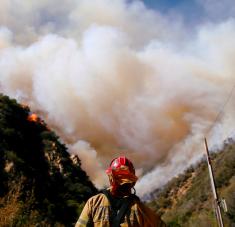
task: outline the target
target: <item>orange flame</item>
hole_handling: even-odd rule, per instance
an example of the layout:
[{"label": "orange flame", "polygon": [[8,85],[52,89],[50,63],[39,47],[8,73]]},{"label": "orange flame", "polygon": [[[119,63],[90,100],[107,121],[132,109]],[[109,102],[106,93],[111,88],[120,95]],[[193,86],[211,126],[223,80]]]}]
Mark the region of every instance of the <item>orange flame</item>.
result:
[{"label": "orange flame", "polygon": [[[38,123],[45,127],[45,130],[51,131],[50,130],[45,123],[37,114],[33,113],[29,115],[27,119],[29,121],[33,122]],[[54,148],[54,145],[53,146]]]},{"label": "orange flame", "polygon": [[37,115],[33,113],[34,114],[32,114],[28,116],[28,120],[31,121],[37,122],[39,119]]}]

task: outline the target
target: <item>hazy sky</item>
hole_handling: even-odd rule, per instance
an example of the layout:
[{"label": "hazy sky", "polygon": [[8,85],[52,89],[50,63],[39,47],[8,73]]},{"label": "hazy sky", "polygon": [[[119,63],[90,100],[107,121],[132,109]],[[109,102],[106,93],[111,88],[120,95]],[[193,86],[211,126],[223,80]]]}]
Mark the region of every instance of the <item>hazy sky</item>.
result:
[{"label": "hazy sky", "polygon": [[[137,168],[140,180],[136,187],[139,194],[144,194],[162,185],[170,178],[203,156],[203,138],[211,126],[235,83],[235,7],[234,0],[190,0],[178,1],[162,0],[158,1],[122,0],[33,0],[29,1],[7,0],[0,0],[0,92],[15,98],[20,102],[27,104],[56,131],[67,145],[70,153],[76,154],[81,158],[83,167],[97,186],[103,186],[107,181],[104,170],[114,156],[124,154],[132,159]],[[219,145],[229,136],[235,136],[234,124],[235,120],[235,105],[233,97],[226,107],[225,113],[208,136],[209,147]]]}]

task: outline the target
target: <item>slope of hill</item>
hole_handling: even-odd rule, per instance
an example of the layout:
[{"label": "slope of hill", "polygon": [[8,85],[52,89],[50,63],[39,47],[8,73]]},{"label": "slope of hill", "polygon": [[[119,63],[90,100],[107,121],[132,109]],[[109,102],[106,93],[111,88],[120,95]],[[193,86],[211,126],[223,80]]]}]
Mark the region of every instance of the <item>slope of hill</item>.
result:
[{"label": "slope of hill", "polygon": [[[207,164],[204,158],[202,161],[186,170],[185,172],[172,180],[160,190],[154,192],[153,195],[154,199],[149,204],[153,209],[162,214],[162,217],[169,226],[212,227],[217,227],[214,211],[213,204],[212,194],[209,176]],[[220,198],[225,198],[228,208],[228,212],[226,213],[222,211],[223,219],[226,226],[235,226],[235,141],[231,139],[225,142],[222,150],[215,152],[211,155],[212,163],[215,175],[215,180]]]},{"label": "slope of hill", "polygon": [[75,156],[71,157],[67,151],[65,145],[61,143],[55,133],[47,128],[47,124],[35,115],[30,115],[30,111],[28,107],[22,106],[15,101],[10,99],[6,96],[0,94],[0,226],[38,226],[69,226],[73,226],[85,202],[89,197],[98,191],[91,182],[86,174],[81,168],[81,164],[79,158]]}]

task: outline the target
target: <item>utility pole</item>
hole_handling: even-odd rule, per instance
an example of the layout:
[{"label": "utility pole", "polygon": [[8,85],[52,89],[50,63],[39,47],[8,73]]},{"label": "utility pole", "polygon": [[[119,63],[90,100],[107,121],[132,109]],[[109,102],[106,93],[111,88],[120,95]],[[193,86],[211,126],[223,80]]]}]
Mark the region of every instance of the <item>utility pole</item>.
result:
[{"label": "utility pole", "polygon": [[219,227],[224,227],[223,221],[220,208],[220,203],[216,189],[214,176],[213,171],[209,154],[208,146],[206,138],[205,139],[206,154],[208,167],[210,178],[211,184],[213,195],[215,207],[216,215],[217,222]]}]

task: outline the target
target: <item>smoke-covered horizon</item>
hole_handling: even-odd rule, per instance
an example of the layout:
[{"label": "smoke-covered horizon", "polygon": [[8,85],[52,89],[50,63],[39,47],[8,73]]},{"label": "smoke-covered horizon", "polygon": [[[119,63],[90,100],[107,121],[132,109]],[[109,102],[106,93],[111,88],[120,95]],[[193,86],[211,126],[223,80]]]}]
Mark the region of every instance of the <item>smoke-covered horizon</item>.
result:
[{"label": "smoke-covered horizon", "polygon": [[[28,105],[47,122],[49,126],[54,128],[64,141],[68,144],[69,152],[78,155],[82,161],[82,166],[90,176],[96,186],[101,187],[107,183],[105,169],[112,158],[123,153],[133,160],[140,178],[136,189],[141,196],[162,185],[172,177],[200,158],[203,153],[203,139],[225,102],[235,82],[235,18],[234,7],[231,1],[226,1],[223,6],[229,9],[227,16],[222,14],[214,20],[213,19],[218,13],[218,4],[211,4],[217,0],[198,1],[208,14],[208,18],[195,22],[192,28],[187,24],[187,20],[175,11],[166,15],[156,10],[148,9],[142,1],[106,0],[96,0],[91,2],[83,0],[54,1],[24,2],[1,0],[0,19],[0,91]],[[219,120],[209,135],[209,145],[216,146],[229,136],[234,136],[235,108],[233,97],[225,108],[223,117]]]}]

